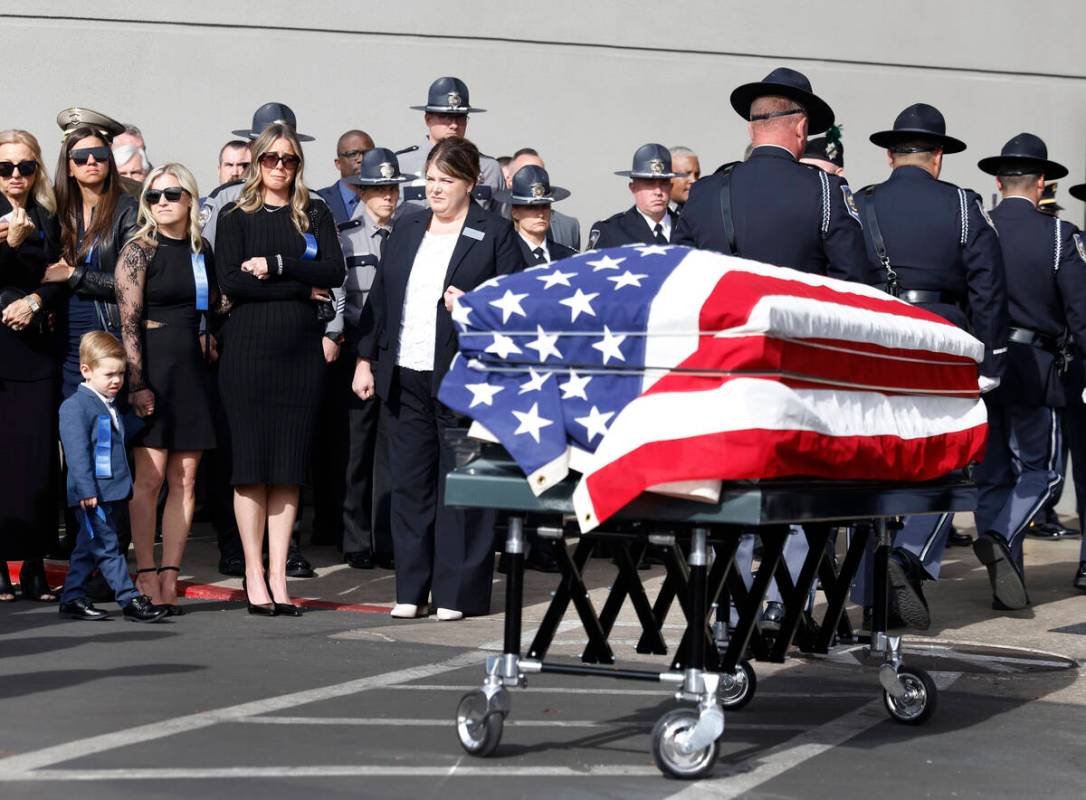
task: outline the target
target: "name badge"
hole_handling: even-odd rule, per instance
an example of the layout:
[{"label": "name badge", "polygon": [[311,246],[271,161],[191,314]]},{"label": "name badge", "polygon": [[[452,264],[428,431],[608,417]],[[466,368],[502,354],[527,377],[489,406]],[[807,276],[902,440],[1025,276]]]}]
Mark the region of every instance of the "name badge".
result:
[{"label": "name badge", "polygon": [[97,434],[95,449],[95,478],[112,478],[111,454],[112,446],[112,436],[111,419],[108,414],[98,415],[96,422]]},{"label": "name badge", "polygon": [[302,259],[309,261],[313,260],[317,257],[318,249],[317,238],[311,233],[307,232],[303,234],[306,245],[304,254],[302,255]]},{"label": "name badge", "polygon": [[[83,527],[86,532],[89,539],[94,540],[94,531],[90,512],[83,511]],[[104,524],[108,524],[108,520],[103,508],[99,505],[95,505],[94,514]]]},{"label": "name badge", "polygon": [[209,308],[209,287],[204,254],[194,254],[191,257],[192,267],[195,286],[195,308],[199,311],[207,311]]},{"label": "name badge", "polygon": [[464,226],[462,233],[463,235],[478,241],[482,241],[485,236],[485,232],[477,230],[473,228]]}]

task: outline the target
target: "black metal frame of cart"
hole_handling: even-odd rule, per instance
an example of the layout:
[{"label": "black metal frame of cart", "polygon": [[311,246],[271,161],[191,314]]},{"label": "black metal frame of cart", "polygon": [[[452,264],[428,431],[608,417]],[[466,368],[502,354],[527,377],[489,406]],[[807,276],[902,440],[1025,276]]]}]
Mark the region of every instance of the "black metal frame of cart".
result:
[{"label": "black metal frame of cart", "polygon": [[[665,714],[653,729],[653,754],[661,771],[679,778],[696,778],[708,772],[715,762],[726,709],[738,709],[753,697],[757,680],[748,658],[781,662],[792,643],[808,652],[827,653],[835,640],[853,636],[844,607],[868,540],[875,536],[874,597],[870,651],[883,657],[879,675],[889,716],[905,724],[920,724],[933,714],[938,691],[924,670],[903,666],[900,637],[886,634],[890,523],[903,516],[973,510],[976,501],[973,486],[962,474],[927,483],[905,484],[811,480],[785,480],[725,483],[719,502],[710,504],[642,495],[599,530],[580,537],[571,555],[566,548],[564,523],[573,515],[573,480],[567,480],[536,497],[518,467],[496,450],[455,469],[446,478],[447,505],[494,509],[508,514],[504,654],[487,658],[485,684],[462,698],[456,715],[460,744],[471,754],[484,756],[496,749],[511,705],[508,689],[526,686],[526,674],[540,672],[674,683],[677,699],[696,702],[697,708],[681,707]],[[542,540],[551,542],[562,579],[526,655],[521,653],[525,526],[531,525]],[[642,627],[638,653],[667,654],[661,630],[672,605],[678,601],[688,625],[668,670],[616,669],[608,638],[622,606],[629,599]],[[596,546],[607,540],[619,571],[599,613],[590,601],[581,573]],[[544,660],[558,627],[571,602],[589,639],[579,663]],[[764,547],[760,568],[749,590],[733,564],[741,533],[757,529]],[[797,580],[793,581],[781,557],[790,524],[803,524],[810,548]],[[650,603],[636,566],[650,545],[662,554],[667,576],[655,600]],[[776,578],[785,610],[779,631],[771,637],[757,628],[761,607],[772,577]],[[853,533],[838,570],[825,554],[834,527],[850,527]],[[815,582],[819,582],[828,602],[820,621],[813,620],[805,607]],[[737,607],[737,625],[726,626],[730,600]],[[714,604],[723,620],[712,621]]]}]

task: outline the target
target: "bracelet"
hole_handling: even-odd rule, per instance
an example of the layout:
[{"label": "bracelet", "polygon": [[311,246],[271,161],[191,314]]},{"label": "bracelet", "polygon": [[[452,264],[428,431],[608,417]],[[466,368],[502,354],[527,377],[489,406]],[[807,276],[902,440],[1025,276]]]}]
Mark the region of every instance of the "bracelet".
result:
[{"label": "bracelet", "polygon": [[277,271],[277,275],[282,276],[284,268],[282,254],[276,254],[275,259],[276,257]]}]

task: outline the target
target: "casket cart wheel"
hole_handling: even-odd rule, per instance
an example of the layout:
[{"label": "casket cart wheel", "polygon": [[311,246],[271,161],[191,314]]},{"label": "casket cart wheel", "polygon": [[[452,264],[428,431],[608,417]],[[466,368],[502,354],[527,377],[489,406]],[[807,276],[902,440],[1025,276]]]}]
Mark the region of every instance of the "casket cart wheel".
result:
[{"label": "casket cart wheel", "polygon": [[652,750],[656,765],[665,774],[675,778],[689,780],[701,777],[711,770],[718,756],[718,745],[715,741],[704,747],[689,753],[684,752],[680,744],[685,734],[689,734],[698,723],[699,715],[695,709],[682,708],[670,711],[661,717],[654,727],[652,735]]},{"label": "casket cart wheel", "polygon": [[485,757],[493,753],[500,742],[503,733],[504,715],[500,712],[494,711],[488,712],[487,696],[479,689],[467,693],[462,697],[457,709],[456,722],[458,738],[463,749],[470,755]]},{"label": "casket cart wheel", "polygon": [[922,669],[902,668],[898,671],[898,679],[904,691],[904,696],[899,698],[884,689],[883,694],[885,706],[891,718],[900,723],[910,725],[920,725],[927,721],[935,712],[938,692],[936,685],[928,673]]},{"label": "casket cart wheel", "polygon": [[739,663],[731,677],[722,675],[717,695],[718,701],[724,709],[733,711],[745,707],[754,697],[757,686],[757,681],[755,671],[748,661],[744,660]]}]

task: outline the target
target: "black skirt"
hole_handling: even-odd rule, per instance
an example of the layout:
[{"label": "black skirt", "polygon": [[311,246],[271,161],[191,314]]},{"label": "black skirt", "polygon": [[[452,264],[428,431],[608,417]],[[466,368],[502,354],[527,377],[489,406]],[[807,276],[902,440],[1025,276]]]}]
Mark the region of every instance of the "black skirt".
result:
[{"label": "black skirt", "polygon": [[195,451],[211,449],[216,446],[209,382],[209,368],[203,357],[198,340],[190,328],[165,325],[161,327],[145,329],[143,340],[143,359],[144,381],[155,394],[155,413],[145,420],[146,426],[130,439],[133,446],[165,449],[173,451]]},{"label": "black skirt", "polygon": [[0,378],[0,440],[3,444],[3,456],[0,460],[0,561],[41,557],[55,550],[58,538],[58,506],[57,497],[59,469],[56,380],[18,381]]}]

